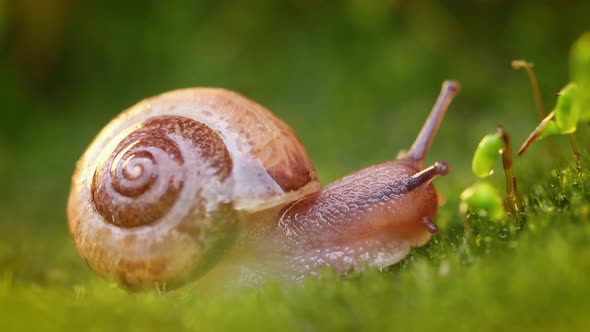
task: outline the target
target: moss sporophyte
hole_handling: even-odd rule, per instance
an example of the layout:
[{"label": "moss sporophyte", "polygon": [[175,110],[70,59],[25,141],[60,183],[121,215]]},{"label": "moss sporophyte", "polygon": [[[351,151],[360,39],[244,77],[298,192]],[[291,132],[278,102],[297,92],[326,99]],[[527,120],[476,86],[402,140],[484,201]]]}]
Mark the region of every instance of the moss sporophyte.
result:
[{"label": "moss sporophyte", "polygon": [[[536,108],[541,122],[523,143],[518,152],[519,156],[534,142],[551,136],[569,134],[572,148],[575,158],[578,175],[582,173],[582,160],[577,148],[574,134],[578,128],[578,124],[590,121],[590,32],[586,32],[572,46],[570,61],[570,76],[572,81],[556,94],[557,98],[556,105],[550,113],[546,114],[537,79],[532,68],[533,64],[523,60],[512,60],[512,68],[517,69],[525,69],[530,82]],[[524,209],[524,202],[517,188],[517,183],[512,170],[512,151],[508,134],[503,127],[499,126],[496,133],[490,134],[483,137],[474,153],[472,161],[472,171],[477,177],[486,178],[492,174],[498,155],[502,155],[503,164],[506,180],[506,198],[504,202],[500,198],[497,190],[488,182],[478,182],[464,191],[460,197],[460,213],[463,218],[467,234],[472,235],[472,228],[469,224],[468,217],[470,213],[494,220],[501,220],[505,218],[506,214],[518,221],[518,215],[523,215]]]},{"label": "moss sporophyte", "polygon": [[468,221],[468,214],[472,213],[482,217],[486,217],[493,220],[502,221],[508,215],[516,222],[518,222],[518,217],[524,213],[524,205],[521,197],[517,189],[517,183],[513,173],[512,160],[512,151],[509,136],[503,127],[499,126],[496,132],[484,136],[478,145],[474,153],[472,160],[472,170],[475,175],[480,178],[485,178],[493,174],[495,164],[499,156],[502,156],[502,162],[506,183],[506,198],[503,200],[496,189],[489,182],[483,181],[477,182],[462,193],[460,197],[460,213],[463,219],[467,234],[472,235],[472,229]]},{"label": "moss sporophyte", "polygon": [[[579,123],[587,123],[590,119],[590,32],[586,32],[573,44],[570,54],[570,81],[557,95],[556,107],[546,116],[527,138],[518,151],[519,156],[534,142],[550,136],[569,134],[572,147],[576,160],[577,167],[579,173],[581,170],[581,158],[576,146],[574,134],[576,131]],[[537,90],[533,89],[535,96],[540,95],[537,85]],[[542,102],[537,102],[537,107],[543,109]]]}]

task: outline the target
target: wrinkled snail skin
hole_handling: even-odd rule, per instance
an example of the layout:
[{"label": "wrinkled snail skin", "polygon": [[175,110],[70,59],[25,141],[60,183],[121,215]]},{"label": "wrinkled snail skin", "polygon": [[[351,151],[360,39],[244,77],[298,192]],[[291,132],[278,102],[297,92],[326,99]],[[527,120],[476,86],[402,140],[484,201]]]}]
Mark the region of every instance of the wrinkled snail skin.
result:
[{"label": "wrinkled snail skin", "polygon": [[400,159],[362,169],[322,188],[308,154],[293,130],[264,107],[236,93],[222,89],[194,88],[173,91],[141,101],[111,121],[98,135],[79,160],[73,176],[68,206],[68,220],[71,236],[80,255],[93,270],[102,275],[116,279],[130,288],[152,287],[156,282],[172,287],[197,279],[210,271],[221,270],[239,259],[241,251],[265,252],[264,257],[274,256],[294,280],[327,266],[343,271],[368,265],[382,267],[395,263],[404,258],[412,247],[424,245],[437,230],[433,222],[437,209],[437,195],[431,182],[436,176],[448,173],[448,165],[442,161],[424,169],[424,159],[449,103],[459,89],[458,82],[446,81],[431,114],[407,155]]},{"label": "wrinkled snail skin", "polygon": [[448,171],[448,166],[445,162],[439,163],[425,174],[425,179],[417,179],[421,172],[412,162],[395,161],[369,167],[347,176],[325,187],[318,193],[307,196],[288,207],[279,221],[279,227],[284,245],[293,265],[292,270],[301,270],[306,273],[313,272],[326,265],[344,272],[352,268],[359,269],[367,265],[382,268],[396,263],[406,256],[412,247],[425,245],[436,230],[428,227],[423,221],[433,221],[437,210],[437,195],[430,181],[437,175],[445,175]]}]

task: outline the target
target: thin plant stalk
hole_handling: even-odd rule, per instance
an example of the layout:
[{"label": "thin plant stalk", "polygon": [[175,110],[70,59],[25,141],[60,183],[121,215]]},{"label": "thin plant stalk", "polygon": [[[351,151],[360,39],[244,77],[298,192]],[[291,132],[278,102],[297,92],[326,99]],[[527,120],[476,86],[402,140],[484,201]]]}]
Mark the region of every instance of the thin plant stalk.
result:
[{"label": "thin plant stalk", "polygon": [[[541,121],[546,117],[546,113],[539,86],[538,81],[534,72],[532,68],[535,64],[522,60],[513,60],[512,65],[513,69],[517,70],[523,67],[527,73],[530,83],[537,112],[539,116]],[[582,169],[582,162],[580,153],[578,151],[576,143],[574,134],[573,133],[569,135],[570,137],[570,142],[575,159],[578,174],[580,174]],[[555,151],[555,146],[550,143],[549,148],[551,151]]]},{"label": "thin plant stalk", "polygon": [[575,157],[576,163],[576,167],[578,175],[581,174],[582,168],[582,163],[581,156],[577,148],[577,146],[575,138],[575,133],[571,133],[569,136],[570,140],[570,143]]},{"label": "thin plant stalk", "polygon": [[535,65],[532,63],[530,63],[524,60],[513,60],[512,65],[513,69],[517,70],[523,67],[527,73],[533,94],[535,104],[537,112],[541,121],[543,118],[545,118],[546,114],[545,108],[543,103],[537,78],[532,68]]},{"label": "thin plant stalk", "polygon": [[517,156],[521,156],[527,148],[540,137],[543,131],[555,117],[555,111],[552,111],[541,122],[533,131],[527,138],[520,148],[517,153]]},{"label": "thin plant stalk", "polygon": [[517,189],[516,179],[513,172],[512,159],[512,149],[510,139],[508,134],[502,126],[500,125],[497,130],[504,143],[504,146],[501,152],[506,180],[506,202],[507,212],[517,221],[517,213],[524,211],[524,205],[521,197]]}]

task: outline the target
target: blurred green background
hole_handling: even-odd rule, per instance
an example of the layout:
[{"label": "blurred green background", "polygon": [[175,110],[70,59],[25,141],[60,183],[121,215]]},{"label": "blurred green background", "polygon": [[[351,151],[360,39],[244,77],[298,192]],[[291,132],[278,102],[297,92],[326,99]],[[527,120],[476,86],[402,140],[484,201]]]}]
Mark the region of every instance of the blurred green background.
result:
[{"label": "blurred green background", "polygon": [[270,108],[294,128],[304,142],[324,183],[363,166],[391,158],[401,149],[409,146],[426,117],[444,79],[451,78],[461,81],[464,90],[448,114],[429,159],[447,159],[455,170],[442,184],[463,180],[467,161],[479,137],[502,121],[519,143],[537,122],[528,84],[522,72],[512,72],[509,61],[519,57],[534,62],[547,105],[553,104],[551,95],[567,83],[567,55],[571,44],[587,27],[588,1],[465,1],[442,3],[435,1],[287,1],[136,1],[4,0],[0,4],[0,162],[0,217],[6,226],[27,225],[64,232],[64,208],[73,165],[96,133],[115,115],[145,97],[176,88],[192,86],[213,86],[234,89]]},{"label": "blurred green background", "polygon": [[[68,240],[65,211],[70,178],[76,161],[92,138],[112,117],[143,98],[172,89],[193,86],[214,86],[236,90],[270,108],[296,130],[312,158],[323,184],[356,169],[395,157],[399,150],[409,147],[429,112],[443,80],[452,78],[462,82],[462,93],[453,104],[431,150],[429,160],[448,160],[453,172],[436,184],[450,202],[442,211],[455,211],[459,192],[475,180],[469,173],[471,155],[480,137],[502,122],[519,144],[538,122],[525,73],[511,70],[510,61],[521,57],[534,63],[546,104],[553,105],[553,96],[568,80],[568,54],[571,43],[589,27],[590,1],[447,1],[287,0],[151,1],[0,0],[0,272],[9,271],[15,283],[68,288],[92,278]],[[526,174],[528,165],[540,162],[530,158],[517,165],[517,175]],[[547,153],[542,147],[533,147],[530,155]]]}]

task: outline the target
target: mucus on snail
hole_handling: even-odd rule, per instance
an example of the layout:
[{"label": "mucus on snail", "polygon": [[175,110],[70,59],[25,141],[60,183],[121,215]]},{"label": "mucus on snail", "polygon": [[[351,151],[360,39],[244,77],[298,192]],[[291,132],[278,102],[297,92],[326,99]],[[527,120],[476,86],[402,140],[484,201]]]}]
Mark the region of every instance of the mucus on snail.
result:
[{"label": "mucus on snail", "polygon": [[261,243],[273,243],[273,249],[296,279],[327,266],[341,271],[368,266],[384,267],[402,260],[413,247],[424,245],[438,229],[433,220],[437,211],[437,195],[431,182],[436,176],[448,174],[447,162],[437,162],[425,169],[424,160],[441,121],[452,99],[459,92],[459,83],[446,80],[431,113],[410,150],[402,157],[357,171],[322,188],[308,154],[293,130],[264,107],[236,93],[222,89],[192,88],[172,91],[141,101],[115,118],[99,133],[78,162],[73,176],[67,210],[70,234],[80,255],[94,272],[116,279],[130,288],[146,288],[158,283],[173,287],[201,277],[220,264],[228,253]]}]

